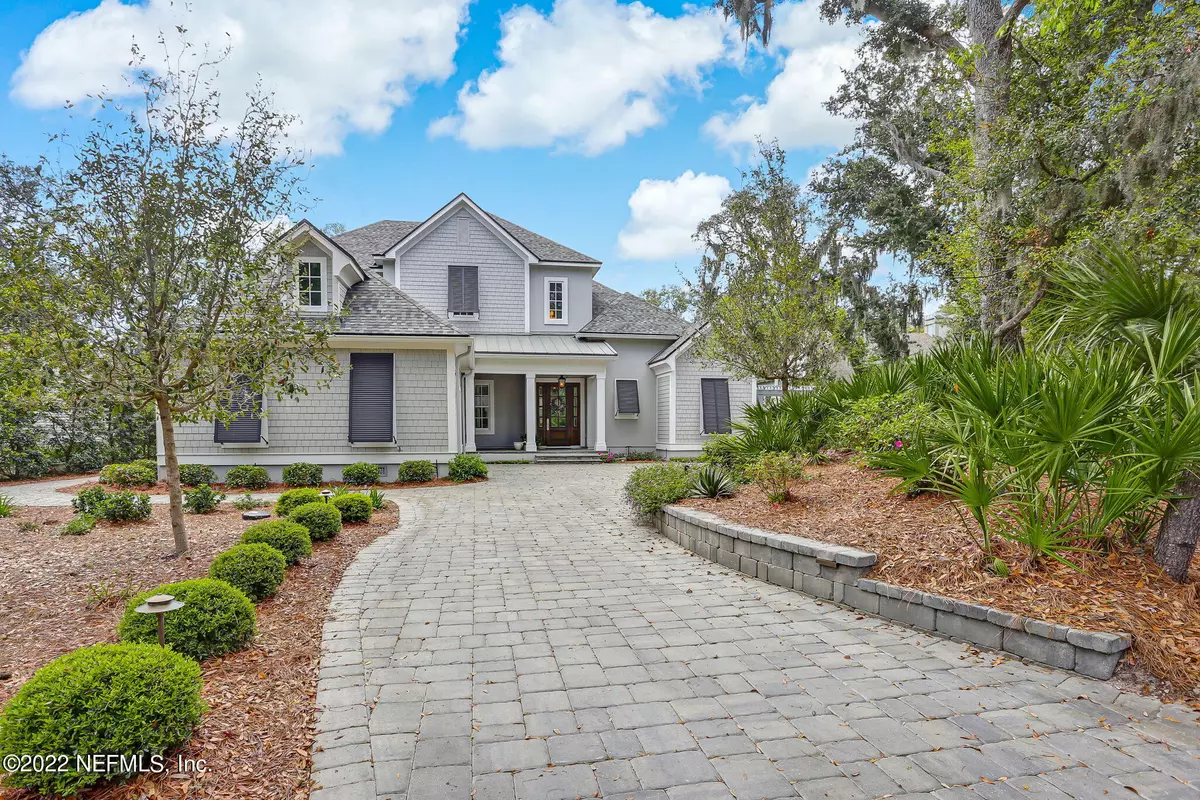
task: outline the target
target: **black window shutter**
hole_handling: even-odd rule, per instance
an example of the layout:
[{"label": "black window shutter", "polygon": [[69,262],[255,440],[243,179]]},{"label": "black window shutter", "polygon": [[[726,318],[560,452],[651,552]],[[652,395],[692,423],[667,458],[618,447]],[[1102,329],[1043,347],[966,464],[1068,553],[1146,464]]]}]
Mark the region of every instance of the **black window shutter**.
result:
[{"label": "black window shutter", "polygon": [[468,313],[478,313],[478,268],[474,266],[452,266],[448,266],[448,308],[449,312]]},{"label": "black window shutter", "polygon": [[730,422],[731,417],[727,379],[703,378],[701,382],[701,388],[703,433],[727,433],[731,431]]},{"label": "black window shutter", "polygon": [[245,378],[236,381],[226,406],[230,411],[239,414],[227,424],[218,419],[214,421],[214,442],[225,444],[258,444],[261,439],[261,421],[262,395],[248,390],[246,386],[248,382]]},{"label": "black window shutter", "polygon": [[349,424],[349,441],[354,442],[393,442],[393,394],[394,390],[393,369],[393,353],[351,353],[349,388],[350,397]]},{"label": "black window shutter", "polygon": [[638,382],[634,380],[616,380],[617,413],[624,414],[640,414],[640,407],[638,389]]}]

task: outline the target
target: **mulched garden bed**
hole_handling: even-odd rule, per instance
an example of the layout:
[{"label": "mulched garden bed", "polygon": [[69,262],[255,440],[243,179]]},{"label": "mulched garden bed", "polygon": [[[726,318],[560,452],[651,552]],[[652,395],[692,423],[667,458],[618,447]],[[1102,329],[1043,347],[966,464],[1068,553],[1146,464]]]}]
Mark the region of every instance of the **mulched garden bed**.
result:
[{"label": "mulched garden bed", "polygon": [[51,481],[90,478],[97,478],[98,472],[87,472],[85,473],[48,473],[39,477],[27,478],[20,478],[0,480],[0,489],[6,486],[17,484],[39,483]]},{"label": "mulched garden bed", "polygon": [[[250,649],[203,662],[204,698],[210,707],[191,741],[178,752],[182,757],[207,760],[207,772],[197,774],[146,776],[127,784],[93,789],[82,795],[87,800],[133,800],[137,798],[307,798],[321,630],[330,597],[348,563],[360,549],[396,526],[398,515],[390,503],[368,523],[346,526],[331,542],[315,543],[313,558],[289,569],[278,595],[257,605],[258,633]],[[214,556],[233,545],[249,524],[233,509],[187,518],[193,557],[173,559],[167,506],[155,506],[149,522],[114,525],[102,523],[85,536],[62,536],[57,533],[70,517],[69,508],[26,507],[13,517],[0,520],[0,669],[12,674],[0,683],[0,704],[8,700],[37,667],[82,645],[115,640],[114,631],[127,595],[166,582],[204,576]],[[27,794],[0,789],[0,797],[27,798]],[[37,523],[37,529],[21,531],[22,523]]]},{"label": "mulched garden bed", "polygon": [[967,534],[958,514],[945,496],[923,495],[913,498],[890,494],[898,482],[844,460],[808,468],[814,479],[794,486],[792,502],[773,506],[755,485],[741,487],[734,497],[720,500],[690,499],[681,502],[747,525],[871,551],[880,559],[869,577],[1078,628],[1132,633],[1135,645],[1122,668],[1125,680],[1139,679],[1147,691],[1196,701],[1200,690],[1200,567],[1194,564],[1188,584],[1177,584],[1160,571],[1148,550],[1118,542],[1110,553],[1065,553],[1082,571],[1051,560],[1034,567],[1026,565],[1028,551],[1008,541],[997,539],[996,550],[1014,571],[1009,578],[999,578],[983,568],[978,547]]},{"label": "mulched garden bed", "polygon": [[[420,482],[383,482],[367,486],[351,485],[340,482],[327,482],[318,487],[294,487],[279,483],[270,483],[265,488],[250,490],[252,494],[265,493],[279,493],[297,488],[315,488],[319,489],[343,486],[354,491],[368,491],[373,488],[381,490],[449,486],[458,486],[464,483],[486,482],[487,478],[476,478],[462,482],[455,482],[448,478],[438,478],[430,481]],[[107,491],[120,491],[122,488],[101,484],[96,480],[57,488],[56,492],[74,495],[87,488],[103,485]],[[167,495],[169,491],[166,483],[161,481],[153,485],[129,487],[129,490],[150,495]],[[231,500],[244,493],[246,489],[238,487],[227,487],[223,484],[212,484],[212,488],[226,494]],[[188,491],[191,487],[184,486],[184,491]]]}]

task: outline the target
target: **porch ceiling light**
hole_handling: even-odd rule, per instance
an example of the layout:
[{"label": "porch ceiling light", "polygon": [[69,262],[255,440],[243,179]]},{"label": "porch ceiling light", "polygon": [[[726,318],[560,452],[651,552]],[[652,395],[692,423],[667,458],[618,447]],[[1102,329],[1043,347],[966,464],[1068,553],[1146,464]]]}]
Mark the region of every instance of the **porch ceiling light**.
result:
[{"label": "porch ceiling light", "polygon": [[566,380],[565,376],[560,375],[558,379],[558,388],[564,388],[565,386]]}]

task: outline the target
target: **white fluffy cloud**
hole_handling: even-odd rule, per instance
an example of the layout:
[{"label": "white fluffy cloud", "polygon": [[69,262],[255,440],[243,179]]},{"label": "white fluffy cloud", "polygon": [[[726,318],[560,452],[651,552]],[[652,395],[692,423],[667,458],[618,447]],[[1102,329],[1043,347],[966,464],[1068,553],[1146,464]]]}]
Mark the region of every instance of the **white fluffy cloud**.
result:
[{"label": "white fluffy cloud", "polygon": [[768,86],[763,99],[745,98],[741,110],[715,115],[705,124],[705,131],[723,146],[736,147],[754,143],[756,136],[778,139],[783,147],[839,146],[848,140],[856,127],[855,121],[830,115],[822,105],[842,83],[842,69],[854,65],[860,36],[856,30],[840,24],[831,26],[819,18],[819,3],[814,0],[777,6],[778,12],[771,49],[783,53],[782,68]]},{"label": "white fluffy cloud", "polygon": [[717,212],[723,199],[732,191],[730,183],[725,177],[688,170],[674,180],[643,179],[628,200],[631,212],[629,221],[618,237],[619,253],[626,258],[640,260],[660,260],[697,254],[700,248],[691,239],[699,222]]},{"label": "white fluffy cloud", "polygon": [[484,72],[460,91],[455,112],[431,124],[430,135],[452,135],[476,150],[514,146],[556,146],[593,155],[623,144],[627,138],[663,123],[666,98],[674,88],[702,89],[705,68],[736,52],[729,39],[730,28],[713,9],[688,9],[679,17],[666,17],[638,2],[623,4],[614,0],[557,0],[548,16],[525,4],[504,15],[498,55],[501,66]]},{"label": "white fluffy cloud", "polygon": [[12,78],[12,96],[18,103],[37,108],[57,107],[66,101],[78,102],[102,89],[116,95],[129,95],[130,45],[136,41],[152,69],[163,62],[163,47],[157,43],[161,31],[176,57],[181,47],[175,26],[187,27],[187,40],[211,53],[230,45],[233,51],[220,68],[219,82],[226,114],[234,120],[245,107],[241,101],[261,77],[264,87],[274,92],[278,108],[301,119],[292,133],[295,141],[316,153],[339,153],[344,138],[354,132],[379,133],[387,129],[394,109],[407,103],[415,85],[443,80],[452,74],[460,27],[465,22],[468,0],[346,0],[335,5],[317,0],[206,0],[191,5],[190,13],[178,2],[151,0],[141,4],[104,0],[98,7],[57,20],[39,34]]}]

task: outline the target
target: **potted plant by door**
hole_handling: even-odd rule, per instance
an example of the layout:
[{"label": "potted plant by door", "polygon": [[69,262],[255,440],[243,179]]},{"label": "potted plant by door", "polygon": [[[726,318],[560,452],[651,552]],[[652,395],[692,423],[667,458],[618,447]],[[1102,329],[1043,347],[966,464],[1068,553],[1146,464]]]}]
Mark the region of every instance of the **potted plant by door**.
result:
[{"label": "potted plant by door", "polygon": [[515,450],[519,451],[523,451],[526,445],[526,435],[522,433],[521,440],[513,442],[513,446]]}]

